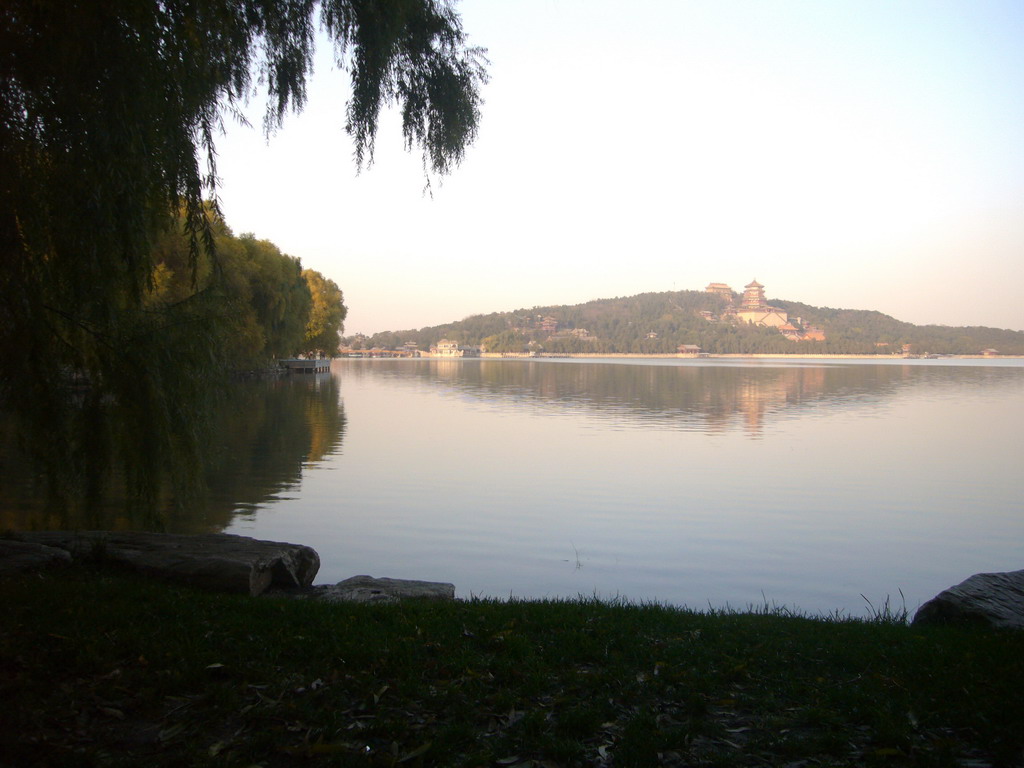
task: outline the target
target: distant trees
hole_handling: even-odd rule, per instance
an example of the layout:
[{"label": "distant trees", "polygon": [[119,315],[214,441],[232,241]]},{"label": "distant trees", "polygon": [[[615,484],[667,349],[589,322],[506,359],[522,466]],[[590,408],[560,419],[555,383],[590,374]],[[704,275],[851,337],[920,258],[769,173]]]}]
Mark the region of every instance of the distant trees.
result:
[{"label": "distant trees", "polygon": [[[676,291],[598,300],[579,305],[538,307],[470,317],[462,321],[432,328],[377,334],[364,342],[369,347],[391,348],[391,340],[414,341],[424,349],[441,338],[456,339],[465,344],[482,344],[490,351],[508,351],[525,345],[556,353],[621,353],[672,354],[682,344],[696,344],[708,353],[727,354],[773,353],[778,354],[899,354],[907,342],[916,350],[941,354],[976,354],[991,346],[1005,354],[1024,354],[1024,332],[974,327],[914,326],[876,311],[821,308],[796,302],[773,300],[772,304],[785,309],[791,317],[825,329],[826,341],[791,341],[774,329],[735,321],[710,321],[700,314],[705,311],[717,316],[724,306],[717,297],[702,291]],[[553,318],[557,323],[557,331],[540,330],[540,319]]]},{"label": "distant trees", "polygon": [[487,352],[500,353],[522,353],[528,350],[528,341],[523,333],[510,329],[486,337],[481,340],[480,345],[483,350]]}]

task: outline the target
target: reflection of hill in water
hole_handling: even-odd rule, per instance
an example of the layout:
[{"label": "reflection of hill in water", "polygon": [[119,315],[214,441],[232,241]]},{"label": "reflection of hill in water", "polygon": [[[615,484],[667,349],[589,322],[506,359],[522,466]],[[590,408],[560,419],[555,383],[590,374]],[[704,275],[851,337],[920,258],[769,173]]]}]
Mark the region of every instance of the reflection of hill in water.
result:
[{"label": "reflection of hill in water", "polygon": [[[758,435],[767,423],[833,408],[853,409],[879,405],[906,387],[940,387],[986,385],[1020,381],[1020,369],[979,366],[946,366],[935,364],[892,364],[809,362],[690,361],[665,363],[613,363],[594,361],[433,360],[395,363],[405,375],[444,384],[474,400],[519,401],[530,408],[584,410],[598,417],[648,422],[675,429],[720,432],[742,423],[749,434]],[[362,362],[367,372],[390,375],[380,362]],[[346,371],[359,363],[346,361]]]},{"label": "reflection of hill in water", "polygon": [[[205,463],[206,497],[179,509],[170,498],[165,501],[162,524],[170,531],[190,533],[221,530],[230,523],[237,510],[251,509],[300,482],[304,464],[319,461],[340,449],[346,422],[335,379],[320,376],[314,378],[292,377],[266,382],[245,382],[234,385],[214,428]],[[16,453],[11,439],[4,439],[0,451],[0,529],[88,528],[111,529],[150,528],[153,522],[125,518],[123,498],[115,497],[94,519],[82,520],[46,512],[43,497],[44,484],[34,478],[26,461]]]}]

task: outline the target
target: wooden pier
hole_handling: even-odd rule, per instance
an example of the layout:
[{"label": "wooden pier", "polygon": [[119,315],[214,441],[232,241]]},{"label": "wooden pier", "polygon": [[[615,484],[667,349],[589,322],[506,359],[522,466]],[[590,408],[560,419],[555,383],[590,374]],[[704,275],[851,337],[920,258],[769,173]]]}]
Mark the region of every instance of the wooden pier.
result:
[{"label": "wooden pier", "polygon": [[279,360],[279,365],[290,373],[308,374],[325,373],[330,371],[331,359],[327,358],[323,359],[305,359],[296,358],[292,359],[285,359]]}]

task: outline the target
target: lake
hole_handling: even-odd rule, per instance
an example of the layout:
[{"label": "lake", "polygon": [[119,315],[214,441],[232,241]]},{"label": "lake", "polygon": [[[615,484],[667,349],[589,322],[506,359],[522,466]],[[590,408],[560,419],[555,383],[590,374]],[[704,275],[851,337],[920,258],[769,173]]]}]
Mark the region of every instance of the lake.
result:
[{"label": "lake", "polygon": [[559,360],[347,360],[334,360],[331,374],[244,385],[226,418],[216,462],[209,472],[210,498],[203,512],[169,519],[170,530],[214,530],[312,545],[323,559],[318,584],[360,574],[454,582],[460,597],[530,598],[592,596],[672,603],[696,608],[774,605],[812,613],[863,615],[887,601],[910,609],[975,572],[1024,568],[1024,501],[1020,470],[1024,449],[1024,360],[795,360],[759,359]]},{"label": "lake", "polygon": [[313,544],[324,559],[319,582],[335,581],[357,573],[455,582],[459,594],[528,598],[592,595],[684,604],[694,607],[773,603],[818,613],[839,610],[857,615],[889,599],[910,609],[973,572],[1024,568],[1024,504],[1020,470],[1024,449],[1024,367],[1020,361],[914,361],[638,360],[600,361],[528,360],[341,360],[332,368],[345,418],[344,436],[332,452],[304,464],[301,480],[234,518],[228,532]]}]

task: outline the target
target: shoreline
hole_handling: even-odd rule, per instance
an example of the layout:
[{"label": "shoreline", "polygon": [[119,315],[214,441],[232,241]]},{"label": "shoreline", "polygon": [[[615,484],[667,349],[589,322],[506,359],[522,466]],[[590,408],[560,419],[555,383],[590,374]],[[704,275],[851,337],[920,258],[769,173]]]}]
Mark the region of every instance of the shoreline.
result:
[{"label": "shoreline", "polygon": [[[708,353],[699,355],[671,353],[484,353],[474,356],[456,356],[423,354],[411,359],[455,360],[485,359],[489,360],[502,359],[528,360],[535,359],[671,359],[691,360],[712,359],[771,359],[794,360],[817,359],[852,359],[906,361],[917,360],[1024,360],[1024,355],[1001,355],[997,356],[952,354],[935,357],[908,357],[900,355],[836,353]],[[368,355],[355,358],[344,356],[334,359],[402,359],[403,356],[388,357]]]}]

